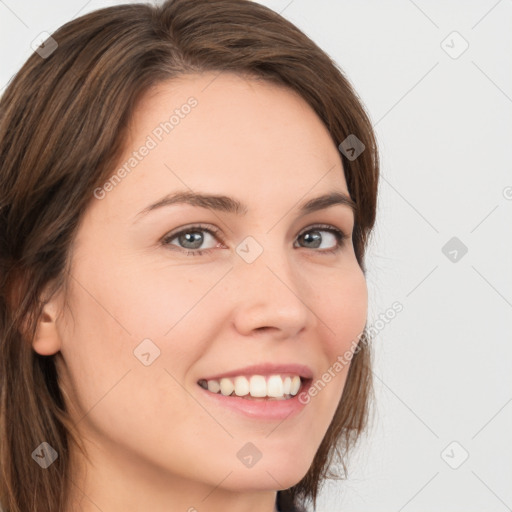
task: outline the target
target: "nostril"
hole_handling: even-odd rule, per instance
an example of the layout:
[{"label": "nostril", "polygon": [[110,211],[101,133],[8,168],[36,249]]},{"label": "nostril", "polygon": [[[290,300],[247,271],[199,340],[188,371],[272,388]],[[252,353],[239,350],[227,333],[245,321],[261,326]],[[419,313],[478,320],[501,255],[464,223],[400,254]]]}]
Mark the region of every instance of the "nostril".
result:
[{"label": "nostril", "polygon": [[256,327],[256,331],[262,331],[264,332],[270,329],[271,329],[271,327],[265,326],[257,328]]}]

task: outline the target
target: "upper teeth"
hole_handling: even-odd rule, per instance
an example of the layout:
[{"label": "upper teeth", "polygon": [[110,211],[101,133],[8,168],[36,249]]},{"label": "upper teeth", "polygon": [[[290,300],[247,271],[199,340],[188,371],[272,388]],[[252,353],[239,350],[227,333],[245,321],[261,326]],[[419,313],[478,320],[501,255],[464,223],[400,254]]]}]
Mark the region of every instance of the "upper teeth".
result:
[{"label": "upper teeth", "polygon": [[264,376],[258,375],[254,375],[249,378],[243,376],[239,376],[232,378],[222,378],[220,380],[203,380],[199,382],[203,387],[214,393],[221,393],[225,396],[231,395],[233,392],[238,396],[250,395],[253,397],[282,397],[288,394],[293,396],[297,394],[301,384],[301,380],[299,376],[289,376],[283,377],[280,375],[272,375],[267,380]]}]

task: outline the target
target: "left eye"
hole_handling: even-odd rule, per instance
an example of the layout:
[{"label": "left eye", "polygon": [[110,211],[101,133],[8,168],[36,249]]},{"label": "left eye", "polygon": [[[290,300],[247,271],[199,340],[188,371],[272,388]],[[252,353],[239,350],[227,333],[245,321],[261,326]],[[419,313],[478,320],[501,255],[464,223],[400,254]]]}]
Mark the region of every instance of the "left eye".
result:
[{"label": "left eye", "polygon": [[[200,225],[196,225],[180,231],[176,233],[171,233],[162,239],[162,244],[175,250],[172,246],[176,246],[173,241],[177,240],[179,245],[177,250],[182,249],[185,251],[187,256],[201,255],[205,252],[210,252],[212,248],[216,247],[215,239],[219,239],[220,234],[219,230],[205,227]],[[298,235],[297,240],[304,241],[302,242],[310,245],[304,248],[318,249],[324,241],[324,236],[320,233],[328,233],[327,239],[333,242],[328,247],[316,252],[323,253],[334,253],[341,249],[344,241],[348,237],[344,232],[339,229],[329,225],[319,225],[309,227]],[[200,248],[208,239],[209,237],[213,243],[211,247],[201,250]],[[206,237],[201,233],[207,233]]]}]

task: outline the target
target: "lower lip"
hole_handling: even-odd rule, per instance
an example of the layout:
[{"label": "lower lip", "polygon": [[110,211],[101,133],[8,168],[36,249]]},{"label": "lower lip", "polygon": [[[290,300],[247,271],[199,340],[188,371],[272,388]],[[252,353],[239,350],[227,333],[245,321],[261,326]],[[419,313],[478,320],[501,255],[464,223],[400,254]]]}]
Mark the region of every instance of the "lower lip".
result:
[{"label": "lower lip", "polygon": [[296,395],[290,399],[284,400],[252,400],[234,396],[225,396],[220,393],[214,393],[209,391],[198,385],[200,389],[205,395],[209,399],[215,403],[240,413],[252,419],[271,420],[282,420],[293,417],[303,410],[306,404],[301,403],[298,398],[301,393],[307,392],[313,379],[309,379],[304,382]]}]

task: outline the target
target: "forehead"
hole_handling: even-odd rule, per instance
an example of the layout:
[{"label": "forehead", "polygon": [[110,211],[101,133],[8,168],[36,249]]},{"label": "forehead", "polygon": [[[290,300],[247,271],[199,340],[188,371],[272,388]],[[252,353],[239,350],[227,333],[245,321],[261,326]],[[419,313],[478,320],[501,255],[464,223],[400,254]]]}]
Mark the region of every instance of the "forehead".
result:
[{"label": "forehead", "polygon": [[247,204],[258,199],[272,201],[295,202],[310,192],[313,196],[334,189],[348,192],[339,153],[326,127],[316,113],[298,93],[281,85],[228,73],[217,72],[187,75],[154,85],[140,100],[130,122],[125,151],[120,164],[126,163],[137,149],[151,144],[152,148],[122,183],[125,195],[137,191],[137,197],[147,199],[179,189],[237,196]]}]

